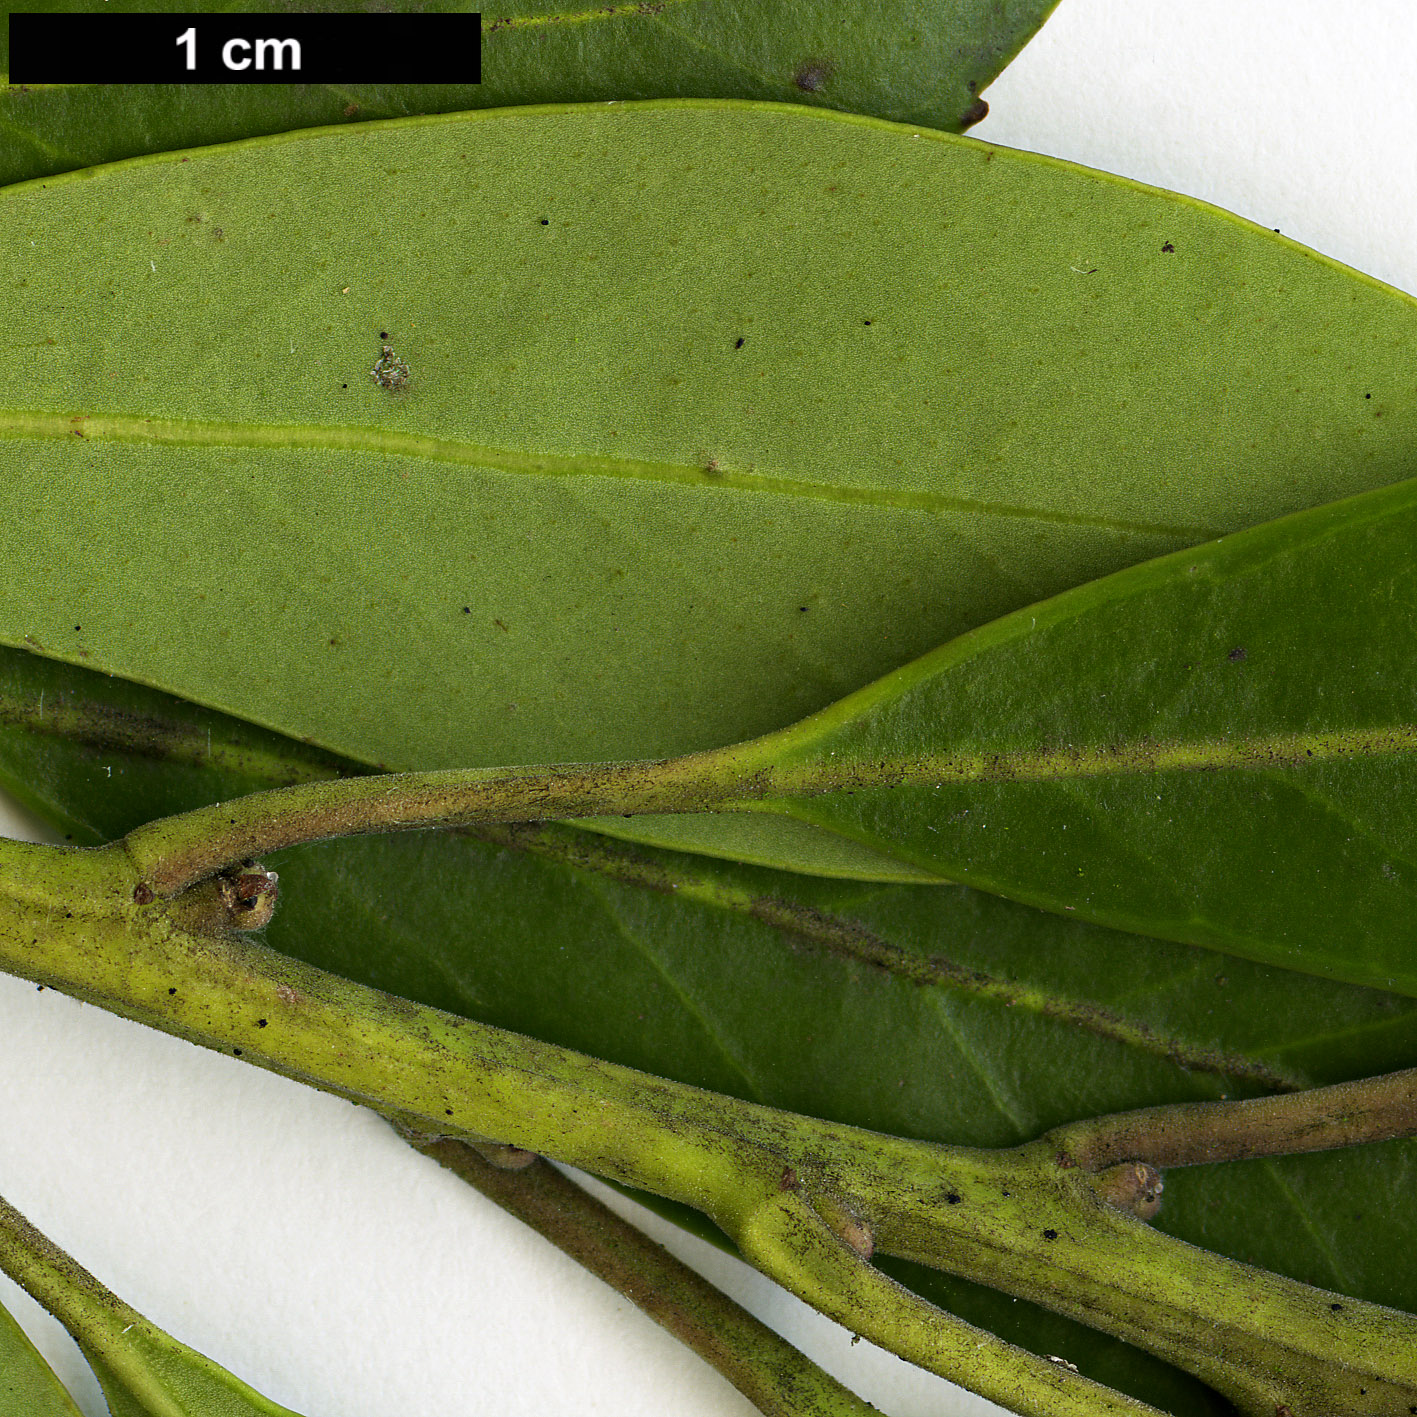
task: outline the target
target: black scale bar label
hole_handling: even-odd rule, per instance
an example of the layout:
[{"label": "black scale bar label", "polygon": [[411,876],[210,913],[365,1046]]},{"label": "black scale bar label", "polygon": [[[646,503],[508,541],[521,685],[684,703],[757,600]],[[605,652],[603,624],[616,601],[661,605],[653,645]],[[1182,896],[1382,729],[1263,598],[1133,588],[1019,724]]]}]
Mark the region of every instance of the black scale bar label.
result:
[{"label": "black scale bar label", "polygon": [[481,14],[156,14],[86,13],[35,14],[11,12],[9,20],[11,84],[128,83],[198,84],[225,83],[467,84],[481,81]]}]

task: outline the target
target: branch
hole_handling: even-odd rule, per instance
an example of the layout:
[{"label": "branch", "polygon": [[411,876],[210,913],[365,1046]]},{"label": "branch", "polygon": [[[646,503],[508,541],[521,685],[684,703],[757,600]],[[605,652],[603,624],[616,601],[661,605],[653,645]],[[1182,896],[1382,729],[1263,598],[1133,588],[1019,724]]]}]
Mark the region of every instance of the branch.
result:
[{"label": "branch", "polygon": [[1237,1101],[1178,1104],[1123,1113],[1066,1126],[1051,1133],[1061,1159],[1094,1173],[1126,1161],[1142,1161],[1159,1168],[1311,1152],[1417,1135],[1417,1068],[1284,1095]]},{"label": "branch", "polygon": [[142,887],[165,899],[241,861],[296,844],[330,838],[496,822],[711,810],[737,800],[766,794],[769,785],[765,774],[740,768],[741,749],[730,748],[665,760],[596,765],[406,773],[310,782],[259,793],[154,822],[130,832],[124,841]]},{"label": "branch", "polygon": [[0,842],[0,967],[163,1029],[415,1122],[421,1130],[494,1138],[704,1210],[769,1273],[811,1301],[821,1302],[826,1261],[821,1229],[834,1236],[830,1271],[863,1301],[895,1315],[880,1329],[889,1346],[929,1360],[932,1371],[975,1390],[1027,1379],[1009,1400],[1023,1413],[1056,1414],[1059,1391],[1086,1393],[1086,1379],[981,1335],[945,1342],[943,1319],[897,1304],[863,1257],[870,1249],[935,1266],[1033,1301],[1140,1345],[1197,1375],[1256,1417],[1288,1405],[1295,1417],[1400,1412],[1417,1405],[1417,1318],[1309,1288],[1171,1240],[1100,1196],[1092,1172],[1062,1165],[1052,1140],[1000,1153],[887,1137],[700,1091],[386,995],[289,960],[219,926],[229,903],[221,881],[208,881],[170,902],[134,899],[140,879],[122,844],[89,852]]},{"label": "branch", "polygon": [[[92,1368],[111,1410],[116,1413],[221,1413],[228,1417],[298,1417],[292,1411],[264,1397],[214,1362],[170,1336],[114,1294],[0,1198],[0,1268],[66,1327]],[[4,1372],[0,1372],[0,1402],[7,1396]]]},{"label": "branch", "polygon": [[864,1417],[874,1409],[703,1278],[541,1158],[529,1157],[527,1165],[513,1170],[484,1160],[478,1149],[451,1137],[422,1138],[398,1128],[409,1142],[521,1220],[628,1299],[717,1370],[768,1417]]}]

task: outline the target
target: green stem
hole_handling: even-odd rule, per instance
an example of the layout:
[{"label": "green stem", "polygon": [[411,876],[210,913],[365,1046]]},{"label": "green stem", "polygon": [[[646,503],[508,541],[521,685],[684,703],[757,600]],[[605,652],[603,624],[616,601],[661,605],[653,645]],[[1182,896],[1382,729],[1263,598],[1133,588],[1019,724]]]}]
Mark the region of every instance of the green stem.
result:
[{"label": "green stem", "polygon": [[124,841],[141,884],[165,899],[239,861],[303,842],[347,836],[493,822],[710,810],[733,801],[766,794],[767,776],[742,767],[740,749],[732,748],[667,760],[595,765],[408,773],[305,783],[260,793],[151,823],[130,833]]},{"label": "green stem", "polygon": [[8,1204],[0,1198],[0,1268],[65,1326],[91,1365],[113,1412],[142,1412],[158,1417],[179,1417],[183,1414],[220,1413],[227,1417],[298,1417],[294,1412],[267,1399],[214,1362],[171,1337],[105,1287]]},{"label": "green stem", "polygon": [[409,1142],[531,1227],[623,1295],[711,1365],[769,1417],[862,1417],[874,1410],[765,1325],[541,1158],[532,1158],[527,1166],[513,1170],[490,1163],[469,1144],[449,1137],[425,1139],[404,1132]]},{"label": "green stem", "polygon": [[870,1249],[929,1264],[1034,1301],[1138,1344],[1203,1378],[1255,1417],[1288,1407],[1295,1417],[1398,1417],[1417,1404],[1417,1318],[1316,1290],[1206,1253],[1165,1237],[1107,1199],[1091,1171],[1061,1162],[1053,1138],[1001,1153],[892,1138],[706,1093],[397,999],[286,959],[233,933],[191,934],[186,922],[214,919],[220,883],[207,882],[173,902],[134,897],[141,880],[123,844],[89,853],[4,842],[0,857],[0,967],[385,1111],[416,1117],[422,1130],[492,1137],[705,1210],[760,1267],[815,1303],[862,1302],[887,1315],[870,1333],[952,1381],[993,1394],[1021,1413],[1056,1414],[1064,1391],[1071,1411],[1116,1412],[1115,1399],[1073,1373],[893,1294],[861,1256]]},{"label": "green stem", "polygon": [[1283,1095],[1241,1101],[1179,1104],[1119,1114],[1062,1127],[1050,1135],[1060,1151],[1080,1167],[1095,1172],[1131,1160],[1144,1160],[1155,1167],[1182,1166],[1324,1150],[1417,1135],[1417,1068]]}]

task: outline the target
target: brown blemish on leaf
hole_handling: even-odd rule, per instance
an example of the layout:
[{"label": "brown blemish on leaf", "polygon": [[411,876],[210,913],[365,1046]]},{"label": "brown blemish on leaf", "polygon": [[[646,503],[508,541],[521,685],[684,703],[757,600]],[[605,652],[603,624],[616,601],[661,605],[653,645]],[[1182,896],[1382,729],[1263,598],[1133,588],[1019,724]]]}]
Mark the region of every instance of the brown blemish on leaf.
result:
[{"label": "brown blemish on leaf", "polygon": [[141,906],[145,906],[152,903],[155,898],[154,893],[147,884],[140,882],[133,889],[132,897],[135,904]]},{"label": "brown blemish on leaf", "polygon": [[793,74],[793,82],[799,90],[809,93],[820,92],[834,73],[834,66],[830,61],[823,59],[812,59],[801,64]]},{"label": "brown blemish on leaf", "polygon": [[989,111],[989,104],[982,98],[976,98],[962,113],[959,122],[961,131],[968,129],[984,119]]}]

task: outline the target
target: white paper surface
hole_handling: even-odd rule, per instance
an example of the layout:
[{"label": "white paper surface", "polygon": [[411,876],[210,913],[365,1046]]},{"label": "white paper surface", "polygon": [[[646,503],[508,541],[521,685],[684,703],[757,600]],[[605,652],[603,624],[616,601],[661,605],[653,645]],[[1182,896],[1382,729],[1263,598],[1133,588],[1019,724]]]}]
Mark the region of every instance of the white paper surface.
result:
[{"label": "white paper surface", "polygon": [[[306,1417],[613,1414],[617,1417],[745,1417],[755,1409],[630,1305],[467,1188],[406,1148],[376,1118],[351,1106],[12,979],[0,979],[0,1193],[150,1318]],[[987,94],[992,111],[974,136],[1064,157],[1211,200],[1411,292],[1417,288],[1417,8],[1407,0],[1336,5],[1329,0],[1064,1],[1040,35]],[[944,1417],[997,1410],[884,1355],[812,1315],[746,1268],[651,1218],[648,1227],[893,1417]],[[105,1409],[75,1350],[57,1325],[0,1277],[0,1292],[93,1417]]]}]

